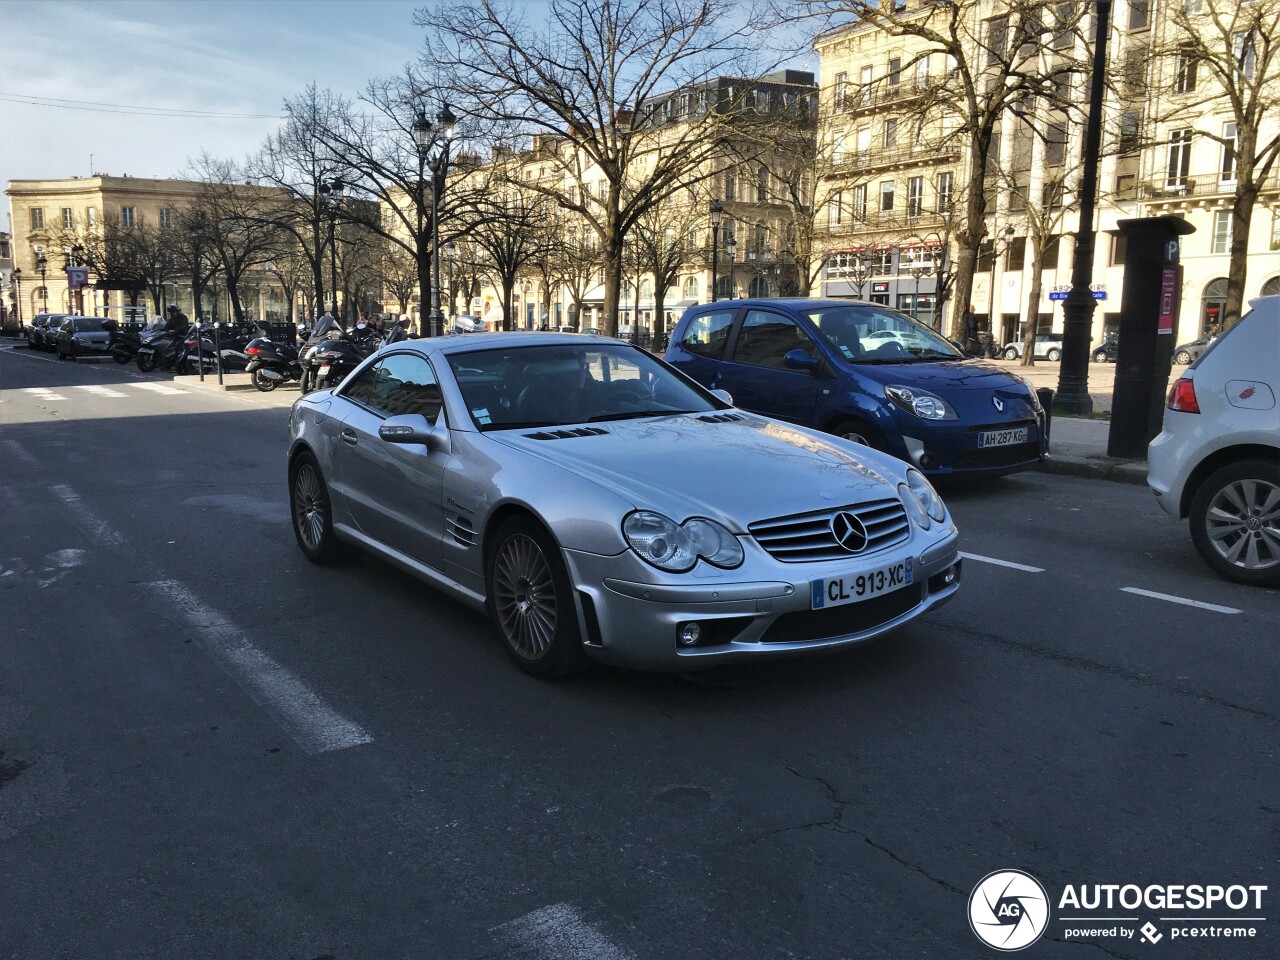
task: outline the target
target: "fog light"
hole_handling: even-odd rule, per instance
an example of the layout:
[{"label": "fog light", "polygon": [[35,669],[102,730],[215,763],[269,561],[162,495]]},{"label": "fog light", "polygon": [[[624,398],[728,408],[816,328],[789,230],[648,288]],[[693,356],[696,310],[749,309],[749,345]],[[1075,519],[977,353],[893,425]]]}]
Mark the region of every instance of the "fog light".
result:
[{"label": "fog light", "polygon": [[934,469],[938,464],[938,458],[931,453],[926,453],[919,459],[919,465],[925,470]]},{"label": "fog light", "polygon": [[688,647],[696,645],[699,641],[702,634],[702,627],[697,623],[690,622],[679,625],[678,630],[678,643],[682,646]]}]

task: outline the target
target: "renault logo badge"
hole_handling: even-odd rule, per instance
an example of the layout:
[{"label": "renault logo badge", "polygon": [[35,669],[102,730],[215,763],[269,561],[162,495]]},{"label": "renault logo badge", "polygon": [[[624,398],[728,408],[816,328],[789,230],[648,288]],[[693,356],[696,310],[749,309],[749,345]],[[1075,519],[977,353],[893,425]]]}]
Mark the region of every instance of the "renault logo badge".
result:
[{"label": "renault logo badge", "polygon": [[839,512],[832,518],[830,526],[832,534],[836,541],[842,548],[851,553],[855,553],[864,549],[867,543],[867,534],[863,524],[856,515],[848,512]]},{"label": "renault logo badge", "polygon": [[1004,409],[1004,404],[999,397],[992,396],[992,402],[997,412],[1003,413]]}]

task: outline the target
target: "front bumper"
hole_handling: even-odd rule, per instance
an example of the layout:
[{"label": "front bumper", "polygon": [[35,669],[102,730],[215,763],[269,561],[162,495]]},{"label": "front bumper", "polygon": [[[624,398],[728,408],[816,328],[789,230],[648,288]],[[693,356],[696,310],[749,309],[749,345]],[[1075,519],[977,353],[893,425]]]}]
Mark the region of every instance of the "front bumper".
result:
[{"label": "front bumper", "polygon": [[[585,651],[601,662],[638,669],[688,671],[728,662],[829,652],[865,643],[950,600],[959,588],[958,536],[951,526],[946,536],[929,539],[914,534],[907,542],[866,557],[851,556],[847,561],[783,564],[758,551],[734,571],[719,571],[701,564],[690,574],[660,582],[659,573],[629,552],[612,557],[565,550],[569,572],[579,603]],[[868,600],[817,610],[811,608],[811,584],[814,580],[854,574],[906,559],[913,561],[913,584]],[[676,640],[681,624],[698,623],[704,635],[696,645],[683,646]]]}]

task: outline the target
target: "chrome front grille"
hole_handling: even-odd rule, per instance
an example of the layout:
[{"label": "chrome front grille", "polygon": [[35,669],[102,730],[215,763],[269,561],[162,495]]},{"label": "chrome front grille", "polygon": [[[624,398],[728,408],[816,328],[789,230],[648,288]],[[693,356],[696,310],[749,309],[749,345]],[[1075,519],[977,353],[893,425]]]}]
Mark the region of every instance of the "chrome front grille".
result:
[{"label": "chrome front grille", "polygon": [[[805,562],[834,560],[866,555],[904,540],[909,534],[909,520],[902,504],[897,498],[887,498],[866,503],[832,508],[757,522],[749,525],[748,530],[758,543],[774,558],[784,562]],[[832,521],[839,513],[848,513],[857,517],[866,532],[866,545],[853,553],[841,546],[832,530]]]}]

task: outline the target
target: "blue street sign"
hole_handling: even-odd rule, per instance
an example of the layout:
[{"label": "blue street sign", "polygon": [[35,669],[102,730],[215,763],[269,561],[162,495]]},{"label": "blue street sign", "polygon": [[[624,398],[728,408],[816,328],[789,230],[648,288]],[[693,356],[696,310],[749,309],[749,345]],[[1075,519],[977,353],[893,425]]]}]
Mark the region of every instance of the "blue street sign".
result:
[{"label": "blue street sign", "polygon": [[[1051,291],[1049,295],[1050,301],[1065,301],[1068,296],[1068,291]],[[1091,292],[1094,300],[1107,300],[1107,292],[1103,290],[1095,290]]]}]

